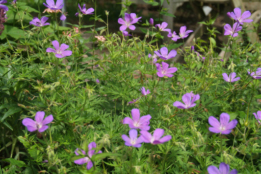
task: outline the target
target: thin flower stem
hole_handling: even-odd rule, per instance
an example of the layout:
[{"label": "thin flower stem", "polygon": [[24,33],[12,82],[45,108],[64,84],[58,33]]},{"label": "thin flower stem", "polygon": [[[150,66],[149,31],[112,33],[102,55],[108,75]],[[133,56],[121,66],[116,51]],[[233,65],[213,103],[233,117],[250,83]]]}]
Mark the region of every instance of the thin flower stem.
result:
[{"label": "thin flower stem", "polygon": [[220,156],[222,159],[223,148],[222,143],[223,139],[222,138],[222,134],[220,132]]}]

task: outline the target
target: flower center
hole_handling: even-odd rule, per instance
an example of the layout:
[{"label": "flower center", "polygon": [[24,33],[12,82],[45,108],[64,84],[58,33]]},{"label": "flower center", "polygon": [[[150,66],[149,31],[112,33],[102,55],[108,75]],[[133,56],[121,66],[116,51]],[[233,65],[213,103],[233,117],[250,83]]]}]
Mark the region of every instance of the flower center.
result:
[{"label": "flower center", "polygon": [[62,54],[62,52],[59,48],[57,51],[57,54]]},{"label": "flower center", "polygon": [[167,73],[166,70],[162,70],[162,74],[166,75],[165,74]]},{"label": "flower center", "polygon": [[[141,124],[137,121],[136,121],[132,124],[136,127],[139,127],[140,125]],[[146,94],[145,93],[145,95],[146,95]]]},{"label": "flower center", "polygon": [[130,143],[133,145],[137,144],[136,143],[136,140],[138,139],[131,139]]},{"label": "flower center", "polygon": [[43,125],[40,123],[35,123],[37,124],[37,128],[40,129],[41,129]]},{"label": "flower center", "polygon": [[221,125],[219,129],[222,131],[226,130],[226,127],[222,125]]}]

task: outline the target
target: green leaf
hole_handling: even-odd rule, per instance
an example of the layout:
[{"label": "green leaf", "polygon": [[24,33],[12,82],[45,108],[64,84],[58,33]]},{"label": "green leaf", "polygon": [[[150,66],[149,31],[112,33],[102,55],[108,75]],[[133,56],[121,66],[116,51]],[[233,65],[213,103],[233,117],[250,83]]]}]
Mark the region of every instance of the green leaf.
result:
[{"label": "green leaf", "polygon": [[176,16],[172,14],[164,11],[161,11],[160,14],[171,17],[175,17]]},{"label": "green leaf", "polygon": [[21,111],[21,108],[19,107],[12,107],[8,109],[8,110],[1,119],[1,123],[2,122],[9,116]]},{"label": "green leaf", "polygon": [[95,161],[103,159],[107,157],[111,157],[115,156],[113,157],[122,156],[120,154],[110,153],[99,153],[101,154],[97,154],[92,157],[92,160]]},{"label": "green leaf", "polygon": [[23,38],[25,38],[25,32],[22,30],[16,27],[11,26],[7,25],[5,25],[6,33],[4,33],[16,39]]},{"label": "green leaf", "polygon": [[24,167],[27,165],[22,161],[11,158],[6,158],[8,159],[1,160],[4,161],[8,162],[12,165],[14,165],[20,167]]}]

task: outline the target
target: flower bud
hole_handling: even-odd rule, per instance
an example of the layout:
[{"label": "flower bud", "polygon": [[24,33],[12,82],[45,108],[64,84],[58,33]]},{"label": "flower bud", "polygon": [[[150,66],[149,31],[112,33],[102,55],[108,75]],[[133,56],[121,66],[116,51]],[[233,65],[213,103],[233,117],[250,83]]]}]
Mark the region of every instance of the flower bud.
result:
[{"label": "flower bud", "polygon": [[154,22],[153,18],[149,18],[151,19],[149,21],[150,25],[154,25]]}]

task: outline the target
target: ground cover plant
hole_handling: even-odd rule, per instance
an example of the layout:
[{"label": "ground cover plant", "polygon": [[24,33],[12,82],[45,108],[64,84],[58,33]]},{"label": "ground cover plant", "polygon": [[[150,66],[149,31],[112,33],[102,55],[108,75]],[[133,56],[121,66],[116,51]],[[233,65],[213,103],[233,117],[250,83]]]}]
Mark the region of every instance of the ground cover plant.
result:
[{"label": "ground cover plant", "polygon": [[[89,7],[83,3],[79,3],[79,9],[74,10],[79,19],[78,25],[72,24],[70,28],[60,26],[61,22],[67,18],[66,14],[62,14],[63,0],[48,0],[43,4],[48,8],[43,12],[33,8],[22,2],[17,1],[9,2],[2,0],[0,4],[0,35],[1,40],[0,53],[0,84],[0,127],[1,131],[0,146],[0,173],[48,173],[71,174],[86,173],[135,173],[139,174],[148,173],[152,174],[163,173],[206,173],[213,174],[260,173],[260,122],[261,118],[260,89],[261,69],[259,43],[250,43],[246,35],[247,32],[257,32],[246,30],[246,25],[253,25],[250,12],[235,8],[233,12],[227,12],[234,25],[224,24],[224,35],[229,38],[223,49],[231,55],[219,57],[215,40],[217,30],[211,26],[212,20],[207,22],[209,41],[196,40],[195,45],[182,49],[174,42],[186,39],[193,31],[183,25],[178,32],[167,28],[168,24],[160,19],[144,20],[134,12],[127,13],[125,7],[117,20],[120,25],[118,33],[110,33],[108,21],[104,21],[95,13],[96,5]],[[147,28],[144,39],[135,36],[133,32],[139,25]],[[185,63],[172,62],[178,54],[183,55]],[[93,25],[81,25],[84,16],[93,21]],[[82,37],[85,28],[90,29],[91,37],[87,39]],[[171,40],[169,43],[162,43],[164,31]],[[104,22],[104,27],[95,28],[95,20]],[[147,1],[156,5],[162,5],[163,1],[157,2]],[[88,43],[96,44],[96,47],[88,47]],[[127,1],[125,5],[129,6],[131,2]],[[109,11],[103,12],[109,17]],[[167,13],[162,9],[165,15],[172,15]]]}]

